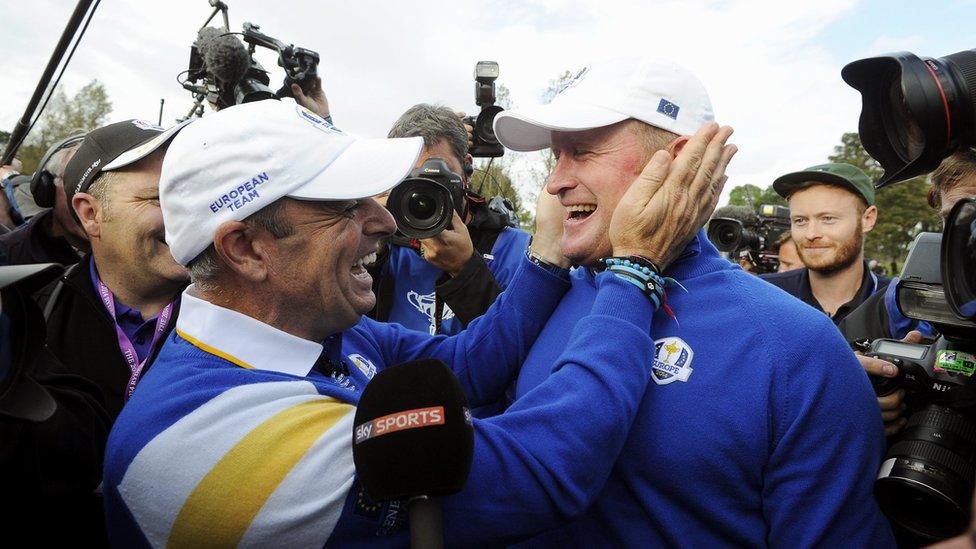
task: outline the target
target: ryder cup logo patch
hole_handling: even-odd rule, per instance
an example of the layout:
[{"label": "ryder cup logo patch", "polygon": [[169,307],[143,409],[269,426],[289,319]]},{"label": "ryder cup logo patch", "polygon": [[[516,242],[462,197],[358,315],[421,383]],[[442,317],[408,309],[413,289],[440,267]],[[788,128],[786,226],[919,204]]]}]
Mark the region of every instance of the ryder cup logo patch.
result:
[{"label": "ryder cup logo patch", "polygon": [[371,379],[375,374],[377,370],[374,364],[360,354],[352,354],[347,357],[368,379]]},{"label": "ryder cup logo patch", "polygon": [[693,370],[690,366],[695,353],[685,341],[677,337],[668,337],[655,341],[655,355],[652,366],[652,379],[659,385],[665,385],[677,381],[687,382]]}]

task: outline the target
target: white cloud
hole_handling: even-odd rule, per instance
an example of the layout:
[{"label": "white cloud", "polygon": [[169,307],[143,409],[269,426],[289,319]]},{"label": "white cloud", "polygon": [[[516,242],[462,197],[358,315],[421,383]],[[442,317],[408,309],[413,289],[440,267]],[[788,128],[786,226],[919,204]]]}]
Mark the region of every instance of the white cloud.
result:
[{"label": "white cloud", "polygon": [[[321,70],[337,125],[360,135],[381,136],[406,107],[421,101],[442,103],[474,113],[471,72],[477,59],[499,60],[502,82],[510,88],[515,105],[535,102],[549,81],[564,70],[580,67],[589,59],[620,53],[645,53],[673,58],[698,73],[709,89],[720,122],[734,125],[740,153],[731,166],[729,187],[747,182],[764,186],[781,173],[823,161],[842,133],[855,128],[860,98],[839,79],[842,61],[831,58],[820,38],[825,29],[855,8],[854,0],[827,0],[814,2],[728,1],[551,0],[482,2],[442,0],[405,3],[379,1],[289,1],[229,0],[231,25],[238,28],[244,20],[259,23],[268,34],[321,53]],[[186,113],[191,97],[176,84],[176,74],[186,68],[189,46],[210,9],[204,0],[176,0],[168,2],[103,2],[62,84],[70,94],[93,77],[105,82],[115,107],[112,119],[139,117],[156,120],[160,97],[166,98],[166,123]],[[7,79],[0,92],[0,126],[8,130],[19,116],[73,6],[64,1],[39,0],[0,7],[6,30],[0,44]],[[264,67],[274,70],[274,83],[280,82],[281,71],[263,56]]]}]

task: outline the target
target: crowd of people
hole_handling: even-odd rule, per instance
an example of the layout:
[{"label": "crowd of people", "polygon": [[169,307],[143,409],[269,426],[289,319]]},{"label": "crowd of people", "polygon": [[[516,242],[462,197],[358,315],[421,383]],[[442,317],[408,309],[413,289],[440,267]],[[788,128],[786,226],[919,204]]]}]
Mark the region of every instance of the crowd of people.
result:
[{"label": "crowd of people", "polygon": [[[376,373],[406,361],[436,357],[452,368],[474,411],[474,458],[464,490],[442,501],[447,546],[791,546],[894,547],[896,532],[880,510],[872,488],[888,442],[906,425],[904,391],[877,398],[868,376],[894,377],[896,365],[852,352],[849,341],[887,337],[915,342],[933,334],[932,326],[904,317],[894,301],[897,281],[876,273],[864,256],[864,238],[880,216],[871,179],[857,167],[831,162],[783,175],[772,186],[790,205],[790,230],[776,244],[784,271],[756,277],[722,256],[701,230],[719,199],[733,155],[732,127],[717,125],[708,93],[695,75],[671,62],[645,58],[615,58],[592,64],[546,105],[505,111],[494,121],[497,140],[513,151],[551,150],[557,160],[540,194],[532,234],[514,228],[471,189],[470,127],[446,106],[416,104],[394,122],[387,139],[358,139],[337,128],[320,85],[307,95],[294,85],[295,102],[268,100],[232,106],[166,129],[135,119],[111,124],[54,144],[29,182],[30,196],[10,191],[17,166],[4,166],[0,206],[11,229],[0,240],[0,377],[7,389],[0,393],[0,477],[19,503],[10,514],[12,530],[30,531],[35,539],[133,546],[192,545],[403,546],[410,540],[404,504],[372,500],[359,483],[352,456],[353,417],[362,391]],[[384,202],[391,189],[430,158],[441,158],[461,182],[450,227],[426,240],[401,239]],[[944,215],[962,198],[976,197],[976,152],[954,153],[931,176],[933,205]]]}]

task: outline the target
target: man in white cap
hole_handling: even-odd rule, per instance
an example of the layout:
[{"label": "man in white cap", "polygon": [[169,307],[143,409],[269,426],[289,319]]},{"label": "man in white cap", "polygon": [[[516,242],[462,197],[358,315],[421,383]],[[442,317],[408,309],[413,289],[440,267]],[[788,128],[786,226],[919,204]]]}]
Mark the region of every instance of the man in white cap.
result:
[{"label": "man in white cap", "polygon": [[[193,283],[184,293],[176,328],[114,426],[106,454],[105,494],[111,538],[119,546],[251,545],[334,546],[406,544],[402,503],[373,504],[355,481],[352,454],[353,417],[360,392],[377,370],[418,358],[438,358],[451,365],[473,407],[496,400],[510,383],[527,349],[568,286],[568,273],[543,251],[530,248],[510,285],[485,315],[455,337],[433,336],[362,318],[375,302],[365,264],[375,252],[378,240],[394,233],[394,219],[371,197],[389,189],[410,171],[423,145],[421,138],[358,140],[341,133],[303,107],[264,100],[222,110],[186,127],[171,144],[162,167],[160,195],[169,247],[178,262],[187,266]],[[568,331],[576,333],[550,380],[503,415],[486,421],[474,420],[475,456],[466,490],[445,500],[445,537],[450,546],[510,544],[582,512],[603,487],[651,375],[641,358],[652,352],[650,316],[661,305],[660,276],[622,264],[598,276],[589,315]],[[715,205],[727,161],[723,135],[713,123],[698,133],[674,161],[662,154],[636,173],[628,207],[622,208],[609,235],[616,253],[660,258],[699,229]],[[660,212],[682,210],[682,221],[668,228],[654,222]]]},{"label": "man in white cap", "polygon": [[[830,320],[723,259],[701,231],[683,245],[651,259],[668,279],[666,306],[655,312],[651,333],[656,349],[639,360],[653,373],[624,446],[598,498],[573,522],[532,539],[539,546],[777,546],[784,547],[893,545],[891,533],[872,497],[872,486],[884,449],[882,427],[870,383]],[[548,105],[504,112],[495,120],[495,133],[504,146],[522,151],[550,148],[558,160],[544,189],[559,200],[563,208],[562,234],[537,233],[532,245],[547,250],[559,249],[575,266],[571,287],[533,346],[518,376],[515,406],[551,380],[553,363],[566,348],[571,327],[591,309],[596,293],[596,273],[619,254],[607,237],[626,201],[633,176],[654,153],[673,155],[687,147],[689,134],[714,117],[704,85],[688,71],[669,62],[620,58],[596,63],[583,71]],[[677,222],[683,213],[671,210],[655,221],[666,226]]]}]

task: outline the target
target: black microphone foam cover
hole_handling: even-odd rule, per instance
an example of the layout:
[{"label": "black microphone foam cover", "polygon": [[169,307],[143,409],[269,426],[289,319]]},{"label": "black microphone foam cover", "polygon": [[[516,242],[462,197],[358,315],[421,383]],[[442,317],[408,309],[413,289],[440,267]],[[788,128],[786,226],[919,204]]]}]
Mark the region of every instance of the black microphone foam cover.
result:
[{"label": "black microphone foam cover", "polygon": [[250,66],[250,56],[245,46],[234,36],[226,33],[222,30],[210,27],[206,27],[199,30],[196,44],[207,70],[219,81],[226,84],[235,84],[243,78]]},{"label": "black microphone foam cover", "polygon": [[730,218],[738,220],[747,225],[758,223],[758,217],[754,210],[747,206],[739,206],[731,205],[716,209],[711,218]]},{"label": "black microphone foam cover", "polygon": [[421,495],[438,496],[453,494],[461,490],[467,479],[473,455],[474,438],[472,422],[465,395],[456,377],[442,361],[429,359],[409,362],[389,368],[375,375],[364,390],[356,411],[353,438],[353,455],[359,479],[370,498],[376,501],[403,499]]}]

